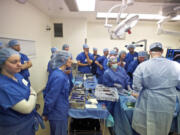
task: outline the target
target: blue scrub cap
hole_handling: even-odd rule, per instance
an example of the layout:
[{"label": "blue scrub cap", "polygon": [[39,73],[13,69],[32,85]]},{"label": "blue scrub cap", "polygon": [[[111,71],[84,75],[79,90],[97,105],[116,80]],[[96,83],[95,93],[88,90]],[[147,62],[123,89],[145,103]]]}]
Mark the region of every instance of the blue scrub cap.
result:
[{"label": "blue scrub cap", "polygon": [[111,50],[110,53],[110,55],[115,55],[117,53],[113,50]]},{"label": "blue scrub cap", "polygon": [[71,58],[71,54],[66,51],[57,51],[53,56],[51,60],[50,61],[50,67],[53,69],[59,68],[60,67],[65,64],[66,64],[67,61],[70,56]]},{"label": "blue scrub cap", "polygon": [[115,62],[117,62],[117,57],[113,56],[112,56],[108,59],[108,63]]},{"label": "blue scrub cap", "polygon": [[93,51],[97,51],[97,48],[93,48]]},{"label": "blue scrub cap", "polygon": [[53,48],[52,46],[51,51],[52,54],[56,52],[58,49],[54,47]]},{"label": "blue scrub cap", "polygon": [[0,41],[0,47],[4,46],[3,45],[2,41],[1,43]]},{"label": "blue scrub cap", "polygon": [[84,48],[88,48],[90,47],[86,44],[83,45],[83,50]]},{"label": "blue scrub cap", "polygon": [[126,54],[126,51],[122,50],[121,52],[120,50],[119,56],[123,55],[121,54]]},{"label": "blue scrub cap", "polygon": [[19,55],[20,56],[18,52],[10,48],[4,48],[0,49],[0,68],[2,66],[7,59],[13,55]]},{"label": "blue scrub cap", "polygon": [[131,44],[127,46],[127,50],[128,49],[132,48],[135,49],[135,45]]},{"label": "blue scrub cap", "polygon": [[20,45],[20,43],[15,39],[11,40],[10,40],[8,44],[9,47],[12,47],[16,45]]},{"label": "blue scrub cap", "polygon": [[68,44],[64,44],[62,47],[62,50],[65,50],[65,48],[69,48],[69,45]]},{"label": "blue scrub cap", "polygon": [[103,49],[103,52],[110,51],[108,50],[110,49],[107,48]]},{"label": "blue scrub cap", "polygon": [[152,43],[150,46],[150,50],[157,47],[162,49],[162,44],[159,42],[154,42],[156,43]]},{"label": "blue scrub cap", "polygon": [[147,56],[147,52],[145,51],[141,51],[139,52],[138,53],[138,57],[146,57]]}]

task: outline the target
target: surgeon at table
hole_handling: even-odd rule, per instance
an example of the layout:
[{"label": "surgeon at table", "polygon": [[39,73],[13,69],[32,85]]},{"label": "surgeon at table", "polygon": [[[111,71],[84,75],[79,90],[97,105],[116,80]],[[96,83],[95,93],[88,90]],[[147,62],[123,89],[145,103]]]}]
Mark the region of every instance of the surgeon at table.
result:
[{"label": "surgeon at table", "polygon": [[100,57],[98,57],[98,58],[95,62],[97,66],[97,75],[98,83],[101,84],[103,83],[103,76],[105,69],[105,68],[107,65],[106,60],[107,62],[107,58],[109,51],[106,47],[103,51],[104,55]]},{"label": "surgeon at table", "polygon": [[147,53],[145,51],[141,51],[139,52],[138,53],[138,59],[137,60],[133,60],[128,66],[127,71],[127,73],[129,76],[132,84],[133,78],[133,73],[137,67],[140,63],[144,62],[147,56]]},{"label": "surgeon at table", "polygon": [[67,67],[71,67],[72,62],[70,53],[69,53],[66,51],[58,51],[51,60],[50,63],[50,64],[54,70],[53,71],[50,75],[45,89],[44,96],[44,107],[43,116],[44,120],[49,120],[50,125],[50,129],[51,135],[67,135],[68,119],[68,113],[69,103],[68,98],[69,96],[70,84],[68,76],[65,72],[65,71]]},{"label": "surgeon at table", "polygon": [[129,77],[126,72],[125,69],[119,66],[118,67],[117,58],[115,56],[111,56],[108,61],[108,66],[109,68],[104,72],[103,79],[103,83],[105,86],[112,87],[116,87],[120,88],[127,89],[131,90],[130,86]]},{"label": "surgeon at table", "polygon": [[34,111],[35,108],[37,96],[36,92],[31,88],[30,89],[30,84],[25,80],[21,74],[19,74],[19,73],[21,69],[21,63],[20,54],[16,51],[10,48],[2,48],[4,49],[0,49],[0,135],[35,135],[35,132],[38,128],[38,122],[39,124],[40,120],[42,125],[42,120],[35,110]]},{"label": "surgeon at table", "polygon": [[125,59],[126,64],[125,67],[126,71],[131,61],[136,60],[138,56],[138,54],[139,53],[135,52],[135,45],[131,44],[127,46],[127,49],[129,50],[129,54],[128,52]]},{"label": "surgeon at table", "polygon": [[136,103],[135,109],[133,115],[132,127],[133,127],[135,131],[141,135],[168,135],[171,127],[172,119],[173,121],[173,116],[175,109],[177,93],[176,88],[180,82],[180,64],[162,57],[163,50],[162,45],[161,43],[157,42],[156,42],[150,45],[150,53],[151,59],[144,62],[139,65],[136,69],[133,75],[133,85],[135,90],[140,92],[139,96]]},{"label": "surgeon at table", "polygon": [[89,48],[87,44],[84,44],[83,47],[84,52],[81,52],[76,58],[78,66],[78,71],[82,73],[91,73],[91,65],[93,61],[93,59],[94,59],[92,54],[90,53],[89,52]]}]

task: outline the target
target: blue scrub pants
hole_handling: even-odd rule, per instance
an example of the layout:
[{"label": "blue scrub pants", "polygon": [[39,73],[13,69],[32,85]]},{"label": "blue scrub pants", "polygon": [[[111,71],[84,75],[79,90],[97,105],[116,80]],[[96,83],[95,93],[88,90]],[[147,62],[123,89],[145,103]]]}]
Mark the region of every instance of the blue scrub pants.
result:
[{"label": "blue scrub pants", "polygon": [[6,126],[0,126],[0,135],[35,135],[35,128],[34,117],[29,118],[28,120],[24,121],[19,124],[18,124],[11,126],[12,125]]},{"label": "blue scrub pants", "polygon": [[68,127],[68,119],[64,119],[66,120],[49,120],[50,125],[50,129],[51,135],[67,135]]},{"label": "blue scrub pants", "polygon": [[103,84],[103,75],[97,75],[98,83],[99,84]]}]

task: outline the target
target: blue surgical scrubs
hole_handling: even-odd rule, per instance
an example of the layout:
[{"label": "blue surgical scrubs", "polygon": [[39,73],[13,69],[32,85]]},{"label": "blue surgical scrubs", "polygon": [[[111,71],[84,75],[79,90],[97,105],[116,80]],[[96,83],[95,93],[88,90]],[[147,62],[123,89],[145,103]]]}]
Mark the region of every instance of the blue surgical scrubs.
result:
[{"label": "blue surgical scrubs", "polygon": [[133,60],[135,61],[132,61],[129,65],[127,69],[127,74],[129,75],[131,84],[132,86],[133,78],[133,73],[139,64],[140,64],[138,60]]},{"label": "blue surgical scrubs", "polygon": [[55,69],[50,75],[45,89],[44,102],[44,108],[43,115],[48,117],[49,123],[50,121],[51,135],[67,135],[67,129],[68,113],[69,103],[68,99],[70,86],[68,75],[63,72],[63,71],[59,69]]},{"label": "blue surgical scrubs", "polygon": [[104,67],[108,65],[106,64],[105,66],[105,62],[107,62],[107,57],[106,56],[102,56],[100,57],[95,61],[99,62],[99,65],[100,63],[103,67],[102,71],[98,65],[97,68],[97,75],[98,83],[101,84],[103,83],[103,76],[105,69]]},{"label": "blue surgical scrubs", "polygon": [[126,55],[125,62],[126,62],[125,69],[127,70],[128,67],[131,61],[136,60],[137,60],[138,54],[137,52],[134,52],[134,54],[129,53]]},{"label": "blue surgical scrubs", "polygon": [[35,135],[35,131],[38,130],[39,123],[40,121],[42,125],[42,120],[35,110],[33,111],[29,114],[22,114],[11,109],[12,107],[21,101],[25,99],[27,101],[30,95],[30,86],[26,80],[19,74],[15,74],[15,78],[17,79],[17,82],[14,80],[8,77],[1,74],[0,75],[0,135]]},{"label": "blue surgical scrubs", "polygon": [[70,86],[70,91],[69,91],[70,93],[74,85],[73,82],[73,78],[72,69],[70,68],[66,68],[66,70],[71,70],[71,73],[69,74],[68,75]]},{"label": "blue surgical scrubs", "polygon": [[127,89],[127,87],[130,83],[129,81],[129,77],[126,72],[125,69],[119,66],[118,67],[116,71],[114,71],[110,68],[109,68],[104,72],[103,79],[103,83],[104,85],[109,87],[113,87],[115,83],[118,84],[123,85],[121,86],[125,89]]},{"label": "blue surgical scrubs", "polygon": [[[29,78],[30,74],[28,69],[24,69],[26,70],[21,70],[20,74],[26,79],[24,80],[27,80],[30,84],[30,82]],[[21,58],[21,64],[23,64],[29,61],[29,59],[25,54],[21,53],[20,52]]]},{"label": "blue surgical scrubs", "polygon": [[93,53],[93,59],[94,59],[92,64],[91,67],[91,72],[93,75],[97,75],[97,67],[98,67],[95,63],[95,61],[101,56],[99,55],[94,55]]},{"label": "blue surgical scrubs", "polygon": [[50,61],[49,60],[47,68],[47,72],[49,72],[49,74],[53,71],[50,65]]},{"label": "blue surgical scrubs", "polygon": [[[81,62],[81,63],[85,64],[89,63],[87,61],[87,59],[84,52],[81,52],[76,58],[76,60]],[[91,73],[91,66],[89,65],[87,66],[78,66],[78,71],[80,71],[82,73]],[[93,62],[94,59],[92,54],[88,53],[89,59],[91,59]]]}]

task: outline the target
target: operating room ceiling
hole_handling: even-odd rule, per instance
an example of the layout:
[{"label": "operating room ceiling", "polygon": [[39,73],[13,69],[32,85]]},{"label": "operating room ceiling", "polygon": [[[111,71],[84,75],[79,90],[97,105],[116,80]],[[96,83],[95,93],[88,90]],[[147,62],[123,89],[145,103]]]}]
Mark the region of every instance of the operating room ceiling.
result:
[{"label": "operating room ceiling", "polygon": [[[85,18],[89,20],[94,21],[96,20],[96,13],[99,12],[106,12],[113,6],[121,3],[121,0],[96,0],[95,12],[80,12],[76,11],[77,8],[75,4],[73,4],[75,0],[29,0],[28,2],[32,4],[33,5],[52,18]],[[128,13],[133,13],[152,14],[159,14],[161,10],[162,12],[163,7],[172,6],[180,6],[180,0],[133,0],[135,1],[133,5],[128,7],[129,8],[125,11]],[[119,10],[115,11],[113,12],[118,12]],[[74,11],[69,11],[72,10]]]}]

